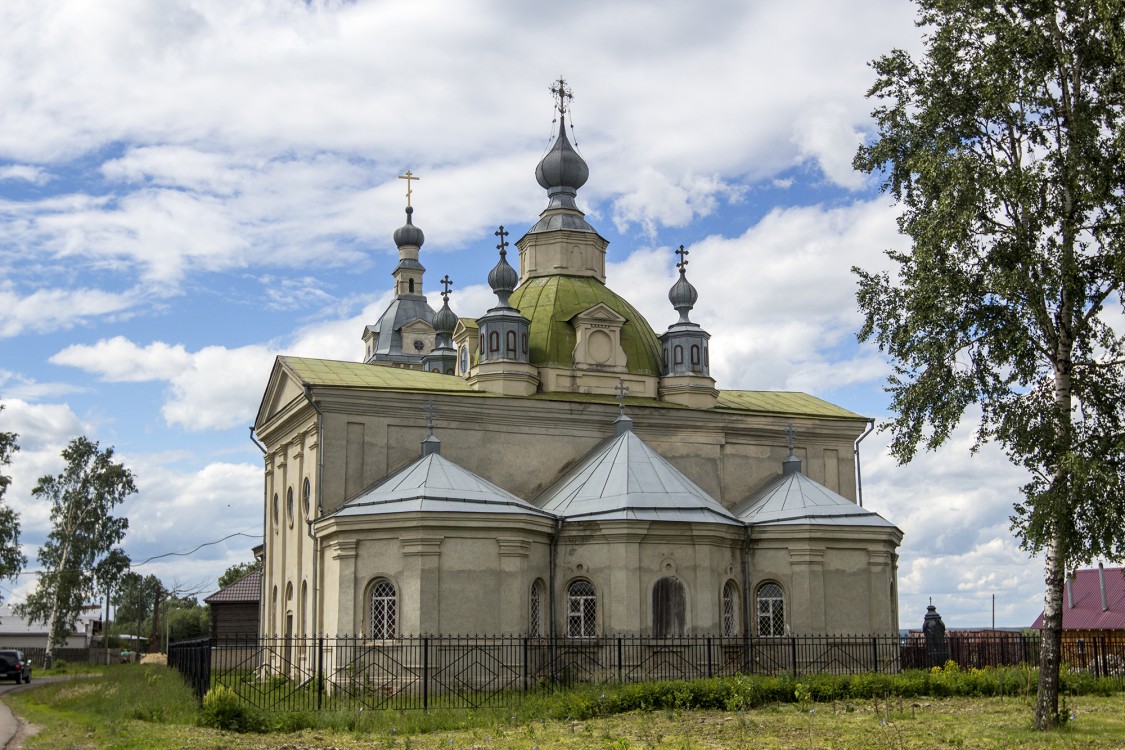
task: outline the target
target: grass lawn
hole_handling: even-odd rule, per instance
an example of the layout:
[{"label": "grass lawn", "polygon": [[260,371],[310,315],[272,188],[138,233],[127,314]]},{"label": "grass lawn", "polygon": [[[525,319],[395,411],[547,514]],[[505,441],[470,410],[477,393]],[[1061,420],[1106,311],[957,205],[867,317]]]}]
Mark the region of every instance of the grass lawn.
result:
[{"label": "grass lawn", "polygon": [[275,748],[286,750],[325,748],[499,749],[604,748],[615,750],[650,748],[684,749],[709,748],[1055,748],[1125,748],[1125,695],[1068,697],[1075,718],[1060,731],[1043,735],[1030,729],[1031,707],[1027,698],[919,698],[804,704],[774,704],[740,713],[663,709],[578,721],[535,719],[533,706],[516,711],[375,712],[336,717],[335,728],[261,734],[238,734],[195,726],[197,705],[174,671],[160,666],[125,665],[108,668],[105,677],[48,685],[6,698],[16,713],[43,729],[24,746],[31,750],[38,748],[175,748],[216,750],[220,748]]}]

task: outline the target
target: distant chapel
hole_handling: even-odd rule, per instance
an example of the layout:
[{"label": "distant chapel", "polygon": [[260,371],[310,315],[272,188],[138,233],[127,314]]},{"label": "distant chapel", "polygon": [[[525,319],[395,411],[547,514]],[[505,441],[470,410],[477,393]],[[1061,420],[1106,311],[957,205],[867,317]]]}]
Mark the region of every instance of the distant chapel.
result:
[{"label": "distant chapel", "polygon": [[856,503],[856,445],[870,420],[805,393],[719,390],[709,373],[710,335],[689,318],[698,298],[681,253],[666,331],[658,334],[628,301],[605,285],[606,240],[586,220],[575,199],[590,171],[565,134],[567,95],[561,81],[557,91],[559,135],[534,172],[548,199],[540,218],[517,241],[519,272],[508,261],[507,231],[498,229],[498,260],[487,276],[497,304],[475,318],[460,317],[450,309],[448,276],[437,312],[423,296],[422,231],[414,222],[408,171],[406,223],[393,233],[400,259],[394,270],[395,298],[379,320],[364,330],[364,362],[277,357],[253,428],[266,447],[264,557],[260,630],[263,635],[363,635],[372,639],[464,633],[585,638],[607,635],[711,635],[765,638],[790,634],[896,633],[899,528]]}]

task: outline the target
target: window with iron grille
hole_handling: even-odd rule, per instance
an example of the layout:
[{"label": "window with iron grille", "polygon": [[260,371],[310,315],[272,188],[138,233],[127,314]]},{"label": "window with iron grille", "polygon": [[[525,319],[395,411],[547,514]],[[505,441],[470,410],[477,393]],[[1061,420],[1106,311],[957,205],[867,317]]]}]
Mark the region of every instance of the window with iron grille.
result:
[{"label": "window with iron grille", "polygon": [[759,587],[757,595],[757,607],[758,629],[759,636],[781,636],[785,634],[784,594],[780,586],[774,583],[768,583]]},{"label": "window with iron grille", "polygon": [[377,579],[371,586],[369,592],[369,636],[374,639],[390,639],[396,637],[396,593],[394,585],[387,579]]},{"label": "window with iron grille", "polygon": [[543,630],[543,623],[544,585],[542,581],[537,579],[532,586],[530,596],[529,636],[534,637],[541,637],[544,635]]},{"label": "window with iron grille", "polygon": [[684,635],[685,623],[686,596],[683,584],[677,579],[673,577],[664,577],[657,581],[653,589],[652,597],[653,611],[653,635],[658,638],[667,637],[679,637]]},{"label": "window with iron grille", "polygon": [[727,581],[722,592],[722,609],[721,628],[723,636],[732,637],[738,634],[738,587],[734,581]]},{"label": "window with iron grille", "polygon": [[577,581],[570,584],[568,589],[567,632],[568,637],[594,637],[596,632],[596,595],[593,585],[586,581]]}]

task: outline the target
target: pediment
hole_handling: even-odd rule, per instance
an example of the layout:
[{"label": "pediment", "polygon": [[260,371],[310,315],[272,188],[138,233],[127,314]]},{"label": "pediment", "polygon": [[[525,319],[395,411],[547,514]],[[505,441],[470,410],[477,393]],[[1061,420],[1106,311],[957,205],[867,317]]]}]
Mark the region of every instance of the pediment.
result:
[{"label": "pediment", "polygon": [[410,321],[402,325],[400,329],[403,335],[414,334],[432,334],[434,330],[432,325],[423,319],[419,318]]},{"label": "pediment", "polygon": [[570,322],[576,326],[583,324],[589,325],[594,324],[618,326],[622,326],[628,320],[604,303],[599,303],[580,312],[572,317]]},{"label": "pediment", "polygon": [[305,397],[303,384],[284,364],[282,357],[277,356],[255,420],[255,431],[267,423],[272,417],[294,401]]}]

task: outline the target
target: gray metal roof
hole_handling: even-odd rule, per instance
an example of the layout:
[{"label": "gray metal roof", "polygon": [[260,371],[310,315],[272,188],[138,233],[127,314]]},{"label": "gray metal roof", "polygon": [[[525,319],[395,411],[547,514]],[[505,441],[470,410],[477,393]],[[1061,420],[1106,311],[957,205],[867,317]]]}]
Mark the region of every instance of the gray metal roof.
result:
[{"label": "gray metal roof", "polygon": [[776,477],[734,508],[734,514],[752,526],[792,524],[813,524],[843,526],[859,526],[896,528],[877,514],[860,506],[799,472],[795,472]]},{"label": "gray metal roof", "polygon": [[404,325],[420,319],[431,325],[435,314],[424,296],[401,296],[394,299],[380,318],[375,324],[368,326],[367,330],[377,334],[374,352],[375,357],[383,357],[401,355],[420,361],[422,354],[410,348],[404,352],[401,330]]},{"label": "gray metal roof", "polygon": [[741,522],[724,509],[722,505],[680,472],[633,433],[628,431],[600,446],[540,497],[538,502],[542,508],[562,516],[568,521],[587,520],[637,520],[714,523],[742,526]]},{"label": "gray metal roof", "polygon": [[542,510],[435,453],[415,461],[344,504],[331,515],[337,517],[369,516],[418,511],[435,512],[461,512],[532,515],[540,517],[553,518],[552,514]]}]

